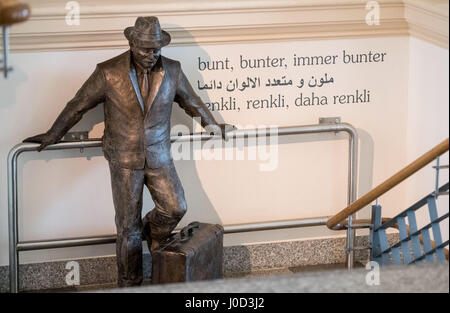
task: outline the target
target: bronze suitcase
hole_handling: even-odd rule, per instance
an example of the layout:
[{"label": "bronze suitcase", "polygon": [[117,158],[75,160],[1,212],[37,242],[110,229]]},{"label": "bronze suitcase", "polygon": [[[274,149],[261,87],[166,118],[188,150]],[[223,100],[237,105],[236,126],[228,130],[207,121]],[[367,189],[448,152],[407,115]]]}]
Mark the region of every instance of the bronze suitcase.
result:
[{"label": "bronze suitcase", "polygon": [[170,237],[156,250],[152,254],[152,284],[158,284],[205,280],[218,279],[223,277],[222,265],[223,263],[223,226],[216,224],[210,224],[194,222],[184,228],[178,233]]}]

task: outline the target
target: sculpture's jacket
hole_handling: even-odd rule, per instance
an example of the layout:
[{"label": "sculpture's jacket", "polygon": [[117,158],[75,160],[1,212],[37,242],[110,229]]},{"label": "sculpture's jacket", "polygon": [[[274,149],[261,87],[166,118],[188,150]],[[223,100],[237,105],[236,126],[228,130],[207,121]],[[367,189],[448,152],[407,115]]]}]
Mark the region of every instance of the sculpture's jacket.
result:
[{"label": "sculpture's jacket", "polygon": [[172,160],[170,153],[170,119],[173,102],[177,102],[191,117],[200,117],[202,126],[218,124],[206,106],[195,93],[181,69],[180,62],[161,56],[157,63],[157,71],[152,75],[160,75],[155,84],[151,86],[149,101],[147,107],[142,101],[136,77],[136,72],[131,61],[131,52],[128,51],[103,63],[98,64],[94,72],[60,114],[48,133],[58,140],[74,125],[79,121],[84,113],[98,104],[104,102],[104,117],[105,127],[103,139],[103,149],[106,159],[117,164],[122,167],[132,169],[143,169],[146,163],[148,168],[157,168],[169,164]]}]

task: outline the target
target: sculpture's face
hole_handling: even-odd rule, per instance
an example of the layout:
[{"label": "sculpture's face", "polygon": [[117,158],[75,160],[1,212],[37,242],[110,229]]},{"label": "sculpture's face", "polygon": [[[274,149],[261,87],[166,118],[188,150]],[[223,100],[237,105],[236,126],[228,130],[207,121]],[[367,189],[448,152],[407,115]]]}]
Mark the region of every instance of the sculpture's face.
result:
[{"label": "sculpture's face", "polygon": [[149,69],[153,68],[161,54],[161,50],[158,48],[144,48],[135,46],[131,46],[131,50],[133,54],[134,61],[138,63],[138,65],[139,65],[144,68]]}]

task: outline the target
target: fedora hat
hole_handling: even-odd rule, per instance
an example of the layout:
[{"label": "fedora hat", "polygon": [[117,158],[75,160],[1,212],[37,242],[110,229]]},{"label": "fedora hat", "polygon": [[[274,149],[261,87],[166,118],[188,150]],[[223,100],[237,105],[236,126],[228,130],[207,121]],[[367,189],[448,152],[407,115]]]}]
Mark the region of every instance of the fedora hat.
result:
[{"label": "fedora hat", "polygon": [[161,29],[159,21],[157,17],[152,16],[148,17],[139,17],[136,19],[135,26],[131,27],[127,27],[124,32],[125,36],[131,44],[138,47],[147,48],[160,48],[169,44],[171,40],[170,34]]}]

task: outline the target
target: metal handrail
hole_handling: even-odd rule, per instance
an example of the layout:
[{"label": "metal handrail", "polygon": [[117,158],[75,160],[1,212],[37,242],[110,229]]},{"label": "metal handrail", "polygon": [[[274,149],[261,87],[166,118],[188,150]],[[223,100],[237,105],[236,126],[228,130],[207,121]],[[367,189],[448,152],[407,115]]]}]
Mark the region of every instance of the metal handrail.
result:
[{"label": "metal handrail", "polygon": [[[17,160],[22,152],[36,151],[40,144],[28,143],[21,143],[12,148],[8,156],[8,193],[9,237],[9,258],[10,292],[18,292],[19,282],[18,270],[19,260],[19,251],[78,246],[111,243],[115,243],[115,235],[110,235],[90,237],[58,239],[43,241],[20,242],[18,235],[18,195],[17,172]],[[267,135],[288,135],[339,132],[345,132],[349,134],[349,158],[348,181],[348,203],[352,203],[356,199],[357,173],[357,158],[358,138],[356,129],[348,123],[327,123],[315,125],[284,127],[278,128],[276,132],[272,129],[266,129],[264,133],[260,129],[240,130],[235,130],[226,134],[227,138],[236,138],[253,137]],[[225,226],[226,232],[231,233],[310,226],[325,225],[329,217],[318,217],[309,219],[252,224],[234,225]],[[79,149],[95,147],[101,147],[102,143],[100,139],[74,142],[63,142],[47,146],[45,150]],[[354,237],[355,233],[351,226],[351,216],[350,218],[350,226],[347,230],[347,267],[352,268],[354,261]],[[171,142],[207,140],[220,137],[207,134],[196,133],[191,135],[171,136]]]},{"label": "metal handrail", "polygon": [[[17,251],[29,251],[47,249],[61,248],[82,246],[106,244],[112,244],[116,243],[116,234],[112,235],[108,235],[92,236],[72,238],[67,238],[52,240],[30,241],[25,241],[17,243]],[[325,225],[329,217],[328,215],[327,217],[323,217],[304,219],[288,220],[282,221],[246,224],[228,225],[224,226],[224,233],[228,234],[244,232],[257,231],[275,230],[293,228],[318,226]],[[182,228],[178,228],[174,231],[178,231]]]},{"label": "metal handrail", "polygon": [[328,220],[327,225],[328,228],[332,229],[349,216],[353,215],[357,212],[406,179],[449,150],[449,138],[448,138],[426,153],[421,156],[385,181],[351,204]]}]

